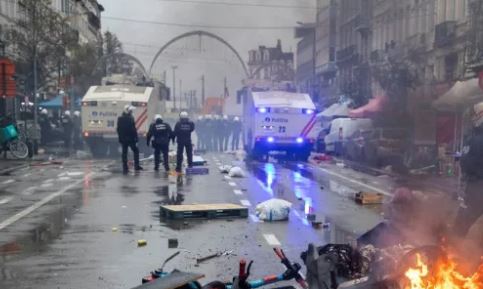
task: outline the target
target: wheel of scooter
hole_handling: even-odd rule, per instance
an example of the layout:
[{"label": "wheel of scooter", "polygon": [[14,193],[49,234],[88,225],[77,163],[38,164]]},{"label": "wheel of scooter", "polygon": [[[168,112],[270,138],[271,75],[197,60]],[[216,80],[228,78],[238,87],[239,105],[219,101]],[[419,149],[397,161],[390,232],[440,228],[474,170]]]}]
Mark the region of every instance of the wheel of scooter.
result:
[{"label": "wheel of scooter", "polygon": [[8,147],[13,156],[19,159],[26,159],[29,153],[29,149],[28,147],[24,142],[17,139],[17,140],[10,141],[8,144]]}]

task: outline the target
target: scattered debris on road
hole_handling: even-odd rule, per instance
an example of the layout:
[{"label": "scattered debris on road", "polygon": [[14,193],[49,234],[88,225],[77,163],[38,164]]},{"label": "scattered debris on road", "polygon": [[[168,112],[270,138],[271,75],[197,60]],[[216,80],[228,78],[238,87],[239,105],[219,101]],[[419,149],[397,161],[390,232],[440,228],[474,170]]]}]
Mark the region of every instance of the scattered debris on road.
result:
[{"label": "scattered debris on road", "polygon": [[223,256],[234,255],[233,252],[233,250],[227,250],[229,251],[220,252],[203,257],[199,258],[196,259],[196,260],[198,264],[201,263],[205,262],[209,260]]},{"label": "scattered debris on road", "polygon": [[147,241],[142,239],[138,240],[137,243],[138,247],[143,247],[147,245]]},{"label": "scattered debris on road", "polygon": [[379,193],[363,192],[362,191],[355,194],[355,202],[362,205],[375,204],[382,204],[384,199],[383,195]]}]

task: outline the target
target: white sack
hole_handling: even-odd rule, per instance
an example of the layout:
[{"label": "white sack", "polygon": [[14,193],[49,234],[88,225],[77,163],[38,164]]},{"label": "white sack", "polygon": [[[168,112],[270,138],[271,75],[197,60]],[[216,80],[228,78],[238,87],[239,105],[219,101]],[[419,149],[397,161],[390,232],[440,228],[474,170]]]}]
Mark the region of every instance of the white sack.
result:
[{"label": "white sack", "polygon": [[290,202],[280,199],[272,199],[259,204],[258,204],[256,208],[256,214],[259,219],[266,221],[278,221],[287,220],[289,215],[290,209],[292,205]]},{"label": "white sack", "polygon": [[244,178],[245,176],[245,174],[243,170],[239,167],[232,167],[229,171],[228,175],[231,177],[238,178]]}]

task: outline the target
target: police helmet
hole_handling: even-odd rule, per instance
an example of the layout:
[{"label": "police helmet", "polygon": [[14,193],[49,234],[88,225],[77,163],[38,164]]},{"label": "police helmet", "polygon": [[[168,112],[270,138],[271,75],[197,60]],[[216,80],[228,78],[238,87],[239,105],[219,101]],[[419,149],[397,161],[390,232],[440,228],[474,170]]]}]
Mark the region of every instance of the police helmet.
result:
[{"label": "police helmet", "polygon": [[74,115],[78,117],[80,116],[80,111],[74,111]]},{"label": "police helmet", "polygon": [[240,118],[239,117],[234,117],[234,121],[238,121],[236,122],[240,121]]},{"label": "police helmet", "polygon": [[161,120],[162,120],[162,115],[158,114],[157,113],[154,117],[154,121]]},{"label": "police helmet", "polygon": [[41,114],[46,115],[48,114],[47,108],[46,110],[45,108],[41,110]]},{"label": "police helmet", "polygon": [[474,125],[475,127],[479,127],[483,125],[483,102],[481,102],[475,105],[474,106],[474,112],[475,114],[473,119]]},{"label": "police helmet", "polygon": [[186,111],[182,111],[179,116],[180,116],[181,119],[188,119],[188,113]]},{"label": "police helmet", "polygon": [[64,113],[65,116],[70,116],[71,114],[69,110],[66,110]]}]

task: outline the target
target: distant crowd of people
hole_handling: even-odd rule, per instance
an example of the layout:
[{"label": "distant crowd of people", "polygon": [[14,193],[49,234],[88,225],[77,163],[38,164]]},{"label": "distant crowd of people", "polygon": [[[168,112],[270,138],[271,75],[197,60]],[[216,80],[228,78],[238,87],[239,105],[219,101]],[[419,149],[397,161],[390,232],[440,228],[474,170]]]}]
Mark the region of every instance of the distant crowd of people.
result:
[{"label": "distant crowd of people", "polygon": [[197,149],[204,150],[210,152],[224,152],[229,150],[230,147],[232,151],[240,149],[240,137],[242,130],[242,124],[240,118],[238,117],[231,118],[226,115],[222,116],[218,115],[205,115],[203,116],[199,116],[196,124],[198,140],[197,141]]}]

